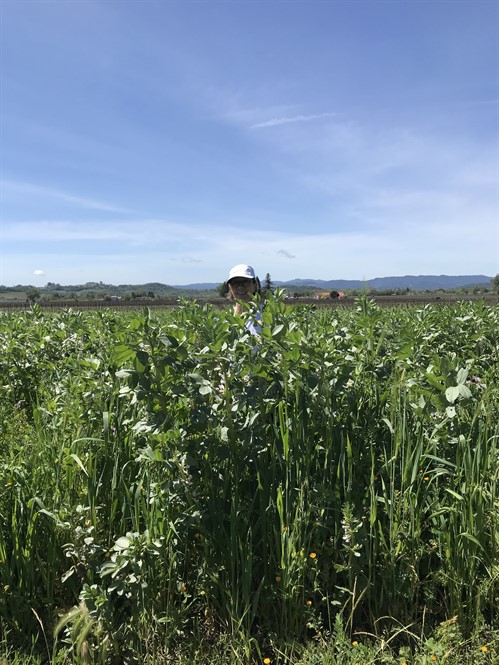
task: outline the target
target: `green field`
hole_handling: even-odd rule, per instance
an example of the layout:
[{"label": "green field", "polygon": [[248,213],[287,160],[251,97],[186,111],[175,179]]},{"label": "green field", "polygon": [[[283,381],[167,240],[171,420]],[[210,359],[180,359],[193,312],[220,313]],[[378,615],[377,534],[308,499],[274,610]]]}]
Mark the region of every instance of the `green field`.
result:
[{"label": "green field", "polygon": [[265,305],[262,338],[250,336],[230,311],[188,302],[166,311],[44,311],[36,306],[25,312],[0,313],[0,663],[225,663],[363,664],[499,663],[498,613],[499,589],[499,307],[477,302],[384,308],[361,296],[351,308],[288,307],[276,297]]}]

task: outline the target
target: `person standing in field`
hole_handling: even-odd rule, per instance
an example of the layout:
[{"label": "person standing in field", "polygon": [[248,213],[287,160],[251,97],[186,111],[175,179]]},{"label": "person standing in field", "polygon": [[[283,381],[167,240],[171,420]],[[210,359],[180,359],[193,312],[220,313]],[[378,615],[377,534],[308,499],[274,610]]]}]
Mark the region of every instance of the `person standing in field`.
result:
[{"label": "person standing in field", "polygon": [[[244,303],[249,303],[257,293],[260,293],[260,282],[252,266],[244,264],[239,264],[230,269],[227,281],[227,298],[234,301],[234,315],[241,315],[245,310]],[[246,328],[251,334],[260,335],[261,331],[261,313],[259,310],[254,313],[253,317],[246,322]]]}]

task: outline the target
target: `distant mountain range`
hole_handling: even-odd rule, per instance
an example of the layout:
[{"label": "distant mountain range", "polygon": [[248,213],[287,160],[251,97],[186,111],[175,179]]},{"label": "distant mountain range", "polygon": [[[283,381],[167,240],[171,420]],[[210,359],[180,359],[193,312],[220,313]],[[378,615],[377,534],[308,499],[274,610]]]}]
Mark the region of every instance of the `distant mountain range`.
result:
[{"label": "distant mountain range", "polygon": [[[283,287],[289,292],[301,292],[313,290],[329,291],[334,290],[342,291],[368,289],[374,289],[378,291],[393,291],[397,289],[409,289],[414,291],[439,290],[437,289],[451,290],[476,287],[487,288],[491,287],[492,277],[481,275],[460,275],[456,276],[440,275],[407,275],[376,278],[368,280],[355,280],[335,279],[327,280],[298,278],[287,281],[272,280],[273,287]],[[151,293],[160,298],[195,297],[213,298],[209,291],[218,291],[221,282],[172,285],[156,282],[141,284],[106,284],[102,282],[89,282],[78,285],[64,285],[48,282],[46,286],[36,288],[45,296],[62,298],[72,293],[98,298],[103,294],[109,296],[114,295],[136,297],[146,297]],[[35,288],[31,285],[17,285],[12,287],[0,286],[0,292],[22,293],[24,299],[26,290]]]},{"label": "distant mountain range", "polygon": [[[384,290],[406,288],[417,290],[451,289],[467,287],[490,285],[492,277],[483,275],[460,275],[456,276],[440,275],[406,275],[375,278],[368,280],[354,280],[334,279],[328,280],[306,279],[295,279],[288,281],[272,281],[272,285],[286,288],[293,287],[311,287],[311,288],[344,290],[351,289],[371,288],[379,290]],[[173,287],[178,289],[209,290],[215,289],[220,285],[216,283],[195,283],[186,285],[177,285]]]}]

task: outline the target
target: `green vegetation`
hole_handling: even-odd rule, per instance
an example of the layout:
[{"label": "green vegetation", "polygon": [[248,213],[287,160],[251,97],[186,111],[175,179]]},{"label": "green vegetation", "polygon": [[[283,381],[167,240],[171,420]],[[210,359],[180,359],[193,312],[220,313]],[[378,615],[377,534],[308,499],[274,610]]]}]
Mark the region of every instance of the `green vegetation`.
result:
[{"label": "green vegetation", "polygon": [[363,664],[496,663],[498,656],[499,534],[497,485],[499,478],[499,309],[479,302],[382,310],[364,296],[350,309],[335,310],[283,305],[278,292],[264,307],[262,339],[249,335],[230,311],[186,302],[171,311],[116,312],[112,310],[43,312],[36,303],[27,312],[0,314],[0,660],[10,663],[224,663]]}]

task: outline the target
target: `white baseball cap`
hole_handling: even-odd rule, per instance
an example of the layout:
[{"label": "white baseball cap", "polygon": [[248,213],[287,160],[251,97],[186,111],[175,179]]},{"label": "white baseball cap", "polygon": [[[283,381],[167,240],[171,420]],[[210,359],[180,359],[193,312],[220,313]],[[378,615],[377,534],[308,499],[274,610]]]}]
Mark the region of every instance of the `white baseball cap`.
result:
[{"label": "white baseball cap", "polygon": [[229,273],[228,282],[234,278],[239,277],[249,279],[255,279],[255,272],[253,268],[249,265],[242,264],[238,264],[232,268]]}]

